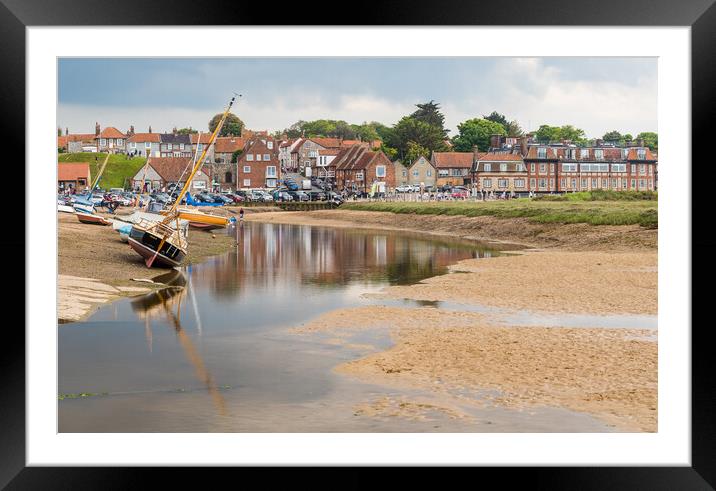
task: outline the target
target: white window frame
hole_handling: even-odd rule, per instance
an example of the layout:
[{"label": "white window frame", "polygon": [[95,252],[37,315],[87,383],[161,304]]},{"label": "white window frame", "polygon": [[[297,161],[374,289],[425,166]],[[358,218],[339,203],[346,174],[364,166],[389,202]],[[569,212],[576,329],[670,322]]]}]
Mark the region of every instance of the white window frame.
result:
[{"label": "white window frame", "polygon": [[271,157],[270,158],[270,154],[263,154],[263,161],[270,161]]},{"label": "white window frame", "polygon": [[500,166],[500,172],[506,172],[507,170],[507,164],[505,163],[501,163]]},{"label": "white window frame", "polygon": [[492,179],[490,178],[483,178],[483,187],[486,188],[491,188],[492,186]]},{"label": "white window frame", "polygon": [[266,169],[266,177],[269,178],[275,178],[277,177],[276,166],[267,166]]},{"label": "white window frame", "polygon": [[243,187],[250,187],[251,185],[251,180],[249,179],[243,179]]},{"label": "white window frame", "polygon": [[514,179],[514,187],[517,188],[524,188],[525,186],[525,179],[523,178],[516,178],[518,179]]},{"label": "white window frame", "polygon": [[247,154],[246,157],[246,161],[253,161],[254,159],[254,155],[252,154]]},{"label": "white window frame", "polygon": [[251,167],[249,166],[243,166],[243,172],[246,173],[251,173]]},{"label": "white window frame", "polygon": [[384,165],[377,165],[375,169],[376,177],[381,178],[385,178],[386,176],[386,166]]},{"label": "white window frame", "polygon": [[489,163],[485,163],[484,165],[483,163],[483,168],[484,172],[491,172],[491,164]]}]

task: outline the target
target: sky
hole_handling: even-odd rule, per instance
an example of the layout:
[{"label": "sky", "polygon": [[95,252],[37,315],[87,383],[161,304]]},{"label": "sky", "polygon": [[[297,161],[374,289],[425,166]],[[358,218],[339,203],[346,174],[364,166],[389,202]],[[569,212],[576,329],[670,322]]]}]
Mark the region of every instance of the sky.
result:
[{"label": "sky", "polygon": [[624,57],[540,58],[483,57],[401,58],[347,58],[60,58],[58,62],[58,99],[57,126],[73,133],[94,133],[95,122],[125,131],[133,124],[136,132],[146,132],[149,126],[156,132],[186,127],[207,131],[209,121],[213,115],[222,111],[235,91],[243,96],[232,111],[252,130],[281,130],[300,120],[333,119],[358,124],[368,121],[377,121],[390,126],[415,110],[415,104],[434,100],[440,104],[451,136],[457,135],[457,124],[496,111],[517,122],[525,131],[536,130],[541,124],[560,125],[570,124],[584,130],[589,138],[600,137],[610,129],[634,135],[644,131],[657,131],[657,59]]}]

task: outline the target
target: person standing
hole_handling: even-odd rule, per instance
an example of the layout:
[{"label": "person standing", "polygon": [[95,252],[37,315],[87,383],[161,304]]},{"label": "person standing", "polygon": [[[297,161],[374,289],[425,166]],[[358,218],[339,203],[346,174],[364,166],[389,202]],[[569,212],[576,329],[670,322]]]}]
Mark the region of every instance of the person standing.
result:
[{"label": "person standing", "polygon": [[244,211],[242,206],[239,211],[240,222],[241,221],[243,221],[244,215]]}]

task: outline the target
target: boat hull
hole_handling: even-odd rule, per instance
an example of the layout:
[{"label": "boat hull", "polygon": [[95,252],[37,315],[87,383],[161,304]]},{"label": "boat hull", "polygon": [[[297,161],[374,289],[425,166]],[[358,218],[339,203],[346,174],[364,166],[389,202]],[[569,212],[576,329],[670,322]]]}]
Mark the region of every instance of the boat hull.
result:
[{"label": "boat hull", "polygon": [[143,257],[147,266],[172,267],[180,266],[187,253],[167,241],[162,244],[161,250],[157,253],[157,248],[161,242],[162,238],[155,235],[150,232],[137,227],[132,227],[128,239],[128,243],[133,250]]},{"label": "boat hull", "polygon": [[75,209],[71,206],[67,205],[58,204],[58,208],[57,206],[59,212],[70,213],[75,213]]},{"label": "boat hull", "polygon": [[221,225],[212,224],[208,224],[197,222],[193,222],[189,221],[189,226],[196,229],[208,231],[220,228],[225,228]]},{"label": "boat hull", "polygon": [[94,213],[94,205],[92,204],[80,203],[75,203],[72,205],[75,212],[80,213],[90,214]]},{"label": "boat hull", "polygon": [[94,214],[90,214],[77,211],[76,214],[77,217],[80,222],[88,224],[92,224],[106,226],[111,225],[112,222],[100,216]]},{"label": "boat hull", "polygon": [[191,210],[183,208],[176,210],[179,218],[189,221],[192,225],[197,224],[216,225],[216,228],[222,227],[226,227],[230,220],[226,217],[213,215],[196,210]]}]

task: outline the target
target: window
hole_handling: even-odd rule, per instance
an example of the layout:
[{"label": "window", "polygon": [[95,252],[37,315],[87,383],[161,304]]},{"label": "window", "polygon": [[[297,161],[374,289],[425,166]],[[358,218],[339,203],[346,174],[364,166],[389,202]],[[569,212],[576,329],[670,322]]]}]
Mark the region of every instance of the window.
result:
[{"label": "window", "polygon": [[309,159],[310,158],[316,158],[318,155],[318,151],[316,150],[312,150],[308,152]]},{"label": "window", "polygon": [[564,178],[563,177],[560,181],[560,185],[562,188],[566,188],[566,184],[567,180]]},{"label": "window", "polygon": [[644,149],[638,149],[637,152],[637,158],[640,160],[645,160],[646,156],[646,150]]},{"label": "window", "polygon": [[117,139],[116,141],[117,145],[121,145],[123,141],[123,139]]},{"label": "window", "polygon": [[166,149],[169,151],[173,150],[172,149],[172,144],[170,143],[168,143]]},{"label": "window", "polygon": [[264,154],[263,156],[263,160],[266,161],[270,161],[270,154]]},{"label": "window", "polygon": [[514,187],[517,188],[524,188],[525,186],[525,179],[515,179],[514,182]]},{"label": "window", "polygon": [[546,150],[548,150],[544,147],[539,147],[537,152],[538,158],[546,158]]},{"label": "window", "polygon": [[272,143],[274,142],[271,141],[267,142],[267,148],[269,149],[273,149],[274,144]]},{"label": "window", "polygon": [[636,174],[636,166],[635,164],[631,164],[631,172],[632,174]]},{"label": "window", "polygon": [[386,167],[383,165],[378,165],[380,166],[376,166],[376,177],[385,177],[386,173]]},{"label": "window", "polygon": [[180,150],[184,150],[185,144],[181,143],[183,144],[180,144]]},{"label": "window", "polygon": [[635,189],[636,187],[636,181],[635,179],[631,179],[631,189]]},{"label": "window", "polygon": [[640,164],[639,167],[639,175],[645,175],[646,173],[646,165],[644,164]]},{"label": "window", "polygon": [[491,165],[490,163],[486,163],[482,165],[484,165],[484,169],[482,169],[486,172],[491,172]]},{"label": "window", "polygon": [[413,176],[415,177],[419,177],[419,172],[417,169],[413,171]]},{"label": "window", "polygon": [[578,164],[574,163],[563,163],[562,166],[562,172],[576,172],[578,169]]},{"label": "window", "polygon": [[455,177],[458,177],[462,175],[462,169],[452,169],[451,175]]},{"label": "window", "polygon": [[647,166],[648,170],[648,174],[651,175],[653,174],[653,166],[649,165]]},{"label": "window", "polygon": [[577,180],[576,178],[572,178],[571,181],[571,187],[572,189],[576,189],[577,187]]},{"label": "window", "polygon": [[589,157],[589,149],[583,148],[584,149],[580,149],[580,157],[581,159],[585,159]]},{"label": "window", "polygon": [[602,179],[602,188],[607,188],[607,190],[609,186],[608,182],[608,179]]},{"label": "window", "polygon": [[583,189],[587,189],[588,185],[588,179],[584,178],[582,178],[581,181],[581,188]]},{"label": "window", "polygon": [[266,176],[269,177],[276,177],[276,166],[267,166],[266,169]]},{"label": "window", "polygon": [[243,187],[250,187],[251,185],[251,180],[249,179],[244,179],[243,182]]},{"label": "window", "polygon": [[249,166],[243,166],[243,172],[246,173],[250,173],[251,171],[251,167]]},{"label": "window", "polygon": [[611,167],[612,172],[626,172],[626,164],[612,164]]},{"label": "window", "polygon": [[531,163],[531,173],[533,173],[534,175],[535,171],[535,164],[533,163]]},{"label": "window", "polygon": [[407,177],[407,170],[405,169],[403,169],[402,173],[403,177]]},{"label": "window", "polygon": [[438,170],[438,177],[447,177],[449,174],[447,169],[442,169]]},{"label": "window", "polygon": [[429,177],[433,176],[432,175],[432,169],[428,169],[426,172],[426,176]]},{"label": "window", "polygon": [[[305,161],[304,164],[305,166],[309,166],[310,167],[311,162],[309,161]],[[257,158],[258,160],[258,157]]]},{"label": "window", "polygon": [[540,174],[542,174],[546,173],[547,165],[545,164],[540,164],[540,166],[539,170]]},{"label": "window", "polygon": [[549,183],[550,188],[553,189],[555,186],[555,180],[554,178],[550,178]]},{"label": "window", "polygon": [[539,188],[545,188],[546,186],[547,180],[543,178],[541,179],[539,179]]},{"label": "window", "polygon": [[231,183],[233,179],[232,178],[232,173],[230,172],[226,172],[225,174],[225,178],[224,182],[227,183]]},{"label": "window", "polygon": [[595,149],[594,153],[595,155],[595,159],[598,160],[603,160],[604,156],[604,153],[602,149]]},{"label": "window", "polygon": [[106,139],[102,138],[100,140],[100,146],[106,146]]},{"label": "window", "polygon": [[356,174],[356,180],[363,180],[363,171],[358,171]]},{"label": "window", "polygon": [[593,189],[597,189],[598,179],[594,178],[592,179],[591,180],[591,186]]},{"label": "window", "polygon": [[519,163],[517,164],[516,165],[516,171],[520,172],[524,172],[525,171],[525,167],[524,164],[520,163]]},{"label": "window", "polygon": [[620,181],[622,181],[622,188],[625,189],[627,188],[627,180],[628,179],[624,178]]},{"label": "window", "polygon": [[615,189],[617,188],[617,179],[612,179],[612,188]]},{"label": "window", "polygon": [[506,172],[507,170],[507,164],[505,163],[501,163],[500,166],[500,172]]},{"label": "window", "polygon": [[491,188],[492,186],[492,182],[491,178],[484,178],[483,181],[483,187],[487,188]]},{"label": "window", "polygon": [[252,154],[247,154],[246,156],[246,160],[249,161],[253,161],[254,159],[254,155]]},{"label": "window", "polygon": [[145,142],[145,148],[147,149],[151,148],[151,142]]},{"label": "window", "polygon": [[553,174],[555,169],[555,165],[554,163],[550,163],[549,166],[551,175],[552,174]]},{"label": "window", "polygon": [[507,188],[508,186],[508,179],[498,179],[498,187],[501,188]]},{"label": "window", "polygon": [[530,188],[534,189],[536,186],[536,181],[533,177],[531,180],[530,178]]},{"label": "window", "polygon": [[644,190],[646,181],[643,179],[639,179],[639,188]]}]

